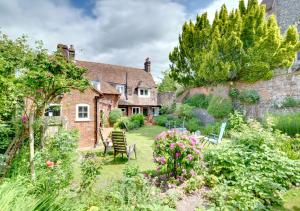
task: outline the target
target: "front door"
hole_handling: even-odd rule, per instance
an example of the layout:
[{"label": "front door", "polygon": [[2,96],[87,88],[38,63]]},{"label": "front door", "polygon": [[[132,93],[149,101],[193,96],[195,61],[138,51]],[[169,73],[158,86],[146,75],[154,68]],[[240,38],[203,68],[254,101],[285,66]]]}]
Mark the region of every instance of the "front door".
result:
[{"label": "front door", "polygon": [[143,114],[144,116],[148,116],[148,108],[147,107],[143,107]]}]

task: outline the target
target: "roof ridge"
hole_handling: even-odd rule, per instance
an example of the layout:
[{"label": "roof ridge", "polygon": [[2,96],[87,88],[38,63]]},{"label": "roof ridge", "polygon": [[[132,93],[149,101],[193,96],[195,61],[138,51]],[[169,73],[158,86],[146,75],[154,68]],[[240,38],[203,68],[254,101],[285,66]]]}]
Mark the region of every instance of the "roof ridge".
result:
[{"label": "roof ridge", "polygon": [[77,63],[77,61],[79,62],[90,63],[103,65],[107,65],[117,67],[125,68],[130,69],[143,70],[145,69],[140,68],[127,66],[121,65],[111,64],[98,62],[90,61],[79,60],[75,60]]}]

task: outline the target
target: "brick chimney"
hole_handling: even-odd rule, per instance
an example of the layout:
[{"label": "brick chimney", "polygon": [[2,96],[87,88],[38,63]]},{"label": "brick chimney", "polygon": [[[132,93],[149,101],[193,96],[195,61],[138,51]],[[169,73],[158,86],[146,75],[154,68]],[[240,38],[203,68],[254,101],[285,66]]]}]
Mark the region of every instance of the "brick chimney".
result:
[{"label": "brick chimney", "polygon": [[149,73],[151,72],[151,62],[149,58],[150,57],[146,58],[144,65],[144,70]]},{"label": "brick chimney", "polygon": [[70,61],[74,61],[75,57],[75,50],[73,45],[70,45],[69,50],[69,59]]},{"label": "brick chimney", "polygon": [[66,59],[70,61],[74,61],[75,57],[75,50],[73,46],[74,45],[70,45],[69,49],[68,46],[63,44],[58,44],[57,47],[57,51],[61,53]]}]

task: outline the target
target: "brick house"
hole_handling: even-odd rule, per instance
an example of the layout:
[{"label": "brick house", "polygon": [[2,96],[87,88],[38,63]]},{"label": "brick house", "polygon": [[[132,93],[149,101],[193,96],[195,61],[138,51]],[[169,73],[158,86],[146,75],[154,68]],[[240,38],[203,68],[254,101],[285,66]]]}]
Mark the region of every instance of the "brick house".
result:
[{"label": "brick house", "polygon": [[142,113],[146,116],[158,115],[159,109],[157,102],[157,92],[156,85],[150,71],[150,60],[146,59],[144,69],[99,63],[85,61],[75,60],[75,51],[72,45],[70,47],[60,44],[57,47],[67,59],[71,60],[79,66],[88,69],[84,76],[91,81],[91,87],[82,92],[75,90],[63,95],[58,102],[50,105],[46,111],[45,116],[60,116],[65,121],[67,128],[77,128],[80,133],[80,137],[79,148],[92,147],[99,143],[99,135],[98,131],[103,121],[107,119],[110,111],[115,108],[119,108],[123,111],[124,115],[130,115],[138,113]]}]

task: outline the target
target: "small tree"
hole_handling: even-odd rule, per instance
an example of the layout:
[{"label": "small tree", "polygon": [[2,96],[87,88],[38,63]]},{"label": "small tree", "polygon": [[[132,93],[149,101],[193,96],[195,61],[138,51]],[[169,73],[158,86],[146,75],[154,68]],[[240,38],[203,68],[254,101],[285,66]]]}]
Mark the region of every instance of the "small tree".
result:
[{"label": "small tree", "polygon": [[170,69],[170,76],[182,85],[197,86],[219,83],[229,81],[237,81],[254,82],[262,79],[266,80],[272,78],[274,68],[290,66],[294,62],[295,53],[299,50],[300,46],[298,39],[298,33],[295,27],[290,26],[284,36],[281,36],[280,31],[274,16],[266,18],[265,13],[265,6],[258,4],[257,0],[249,0],[246,8],[243,0],[241,0],[238,9],[232,10],[229,14],[225,5],[222,6],[220,12],[216,12],[212,25],[208,20],[207,13],[197,16],[195,24],[191,21],[187,22],[183,25],[182,32],[179,38],[179,46],[174,48],[169,57],[171,62]]}]

